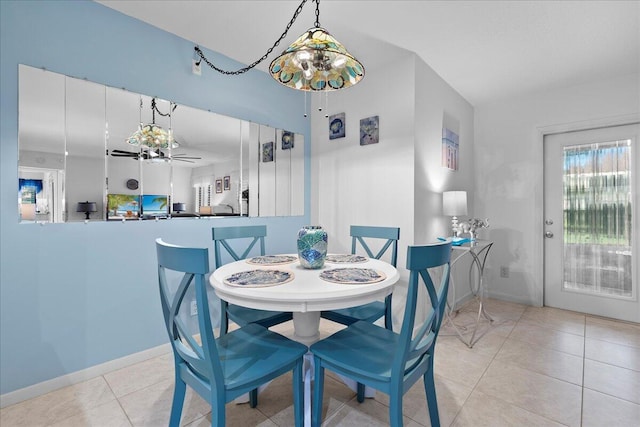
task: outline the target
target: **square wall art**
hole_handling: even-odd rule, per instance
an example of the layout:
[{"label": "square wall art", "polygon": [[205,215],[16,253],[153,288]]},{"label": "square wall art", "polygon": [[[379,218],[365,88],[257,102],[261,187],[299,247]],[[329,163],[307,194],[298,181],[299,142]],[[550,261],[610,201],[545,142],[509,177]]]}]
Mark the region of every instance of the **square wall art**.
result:
[{"label": "square wall art", "polygon": [[375,116],[367,118],[360,120],[360,145],[364,145],[375,144],[379,142],[379,116]]},{"label": "square wall art", "polygon": [[329,117],[329,139],[331,140],[345,137],[346,128],[345,123],[345,113],[339,113]]},{"label": "square wall art", "polygon": [[262,146],[262,162],[272,162],[274,159],[274,143],[272,140],[271,142],[263,143]]},{"label": "square wall art", "polygon": [[282,150],[286,150],[291,149],[294,147],[294,136],[293,132],[286,131],[282,131],[282,137],[281,144]]}]

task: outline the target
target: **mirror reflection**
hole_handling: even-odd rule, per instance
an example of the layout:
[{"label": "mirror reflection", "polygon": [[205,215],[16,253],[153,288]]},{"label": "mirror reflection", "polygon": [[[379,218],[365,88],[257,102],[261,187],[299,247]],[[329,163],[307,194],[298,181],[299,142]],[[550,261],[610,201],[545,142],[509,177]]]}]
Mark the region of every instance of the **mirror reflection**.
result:
[{"label": "mirror reflection", "polygon": [[209,112],[152,97],[22,65],[19,71],[19,213],[22,222],[58,222],[94,220],[122,221],[164,218],[213,218],[231,216],[284,216],[304,214],[304,140],[302,135]]}]

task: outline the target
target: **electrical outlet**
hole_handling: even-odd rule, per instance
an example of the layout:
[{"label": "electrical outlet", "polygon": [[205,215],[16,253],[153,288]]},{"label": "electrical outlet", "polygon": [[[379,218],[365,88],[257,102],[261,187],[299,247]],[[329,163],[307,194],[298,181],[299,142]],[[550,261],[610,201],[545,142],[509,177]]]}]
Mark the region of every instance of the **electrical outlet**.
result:
[{"label": "electrical outlet", "polygon": [[193,59],[192,62],[192,73],[196,75],[201,75],[201,62],[200,62],[195,59]]},{"label": "electrical outlet", "polygon": [[198,313],[197,304],[196,300],[192,300],[190,306],[190,312],[191,316],[196,316]]},{"label": "electrical outlet", "polygon": [[509,276],[509,267],[507,266],[501,266],[500,269],[500,277],[503,278],[508,278]]}]

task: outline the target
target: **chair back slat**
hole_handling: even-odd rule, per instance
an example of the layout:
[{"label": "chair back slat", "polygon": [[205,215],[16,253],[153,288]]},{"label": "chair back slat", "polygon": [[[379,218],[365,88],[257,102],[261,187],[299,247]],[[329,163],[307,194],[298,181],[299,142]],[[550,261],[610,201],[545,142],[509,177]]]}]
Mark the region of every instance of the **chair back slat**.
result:
[{"label": "chair back slat", "polygon": [[[217,268],[223,265],[222,258],[222,248],[236,261],[246,259],[258,242],[260,246],[260,255],[265,255],[265,246],[264,239],[266,235],[266,226],[262,225],[256,226],[222,227],[212,227],[212,238],[214,242],[215,254],[215,267]],[[252,239],[246,245],[240,255],[231,245],[229,240],[235,240],[238,239]]]},{"label": "chair back slat", "polygon": [[[449,284],[451,243],[445,242],[432,245],[420,246],[409,246],[407,256],[407,268],[410,272],[409,284],[404,316],[400,336],[400,345],[402,349],[396,355],[392,369],[398,370],[404,374],[407,374],[419,365],[426,356],[432,355],[444,312]],[[421,285],[425,286],[430,302],[425,320],[416,325],[416,315],[418,299],[418,290]],[[441,267],[440,271],[441,275],[439,286],[435,287],[432,277],[436,272],[436,267]]]},{"label": "chair back slat", "polygon": [[[220,388],[219,393],[224,393],[224,381],[215,381],[224,378],[215,341],[210,315],[205,275],[209,273],[209,265],[208,248],[187,248],[168,244],[157,238],[156,244],[158,263],[158,273],[161,301],[165,323],[176,360],[176,366],[182,362],[199,377],[207,379],[213,387]],[[194,290],[198,313],[198,331],[194,331],[181,319],[180,315],[190,303],[185,297],[190,290]],[[172,294],[168,277],[169,273],[173,277],[181,277],[176,292]],[[201,344],[197,342],[193,336],[195,332],[199,332]]]},{"label": "chair back slat", "polygon": [[[352,254],[356,254],[358,242],[370,258],[379,259],[391,248],[391,263],[395,268],[397,264],[397,243],[399,239],[400,229],[396,227],[355,226],[353,224],[350,229],[350,234],[352,238]],[[370,246],[370,239],[386,239],[386,241],[378,252],[374,254]]]}]

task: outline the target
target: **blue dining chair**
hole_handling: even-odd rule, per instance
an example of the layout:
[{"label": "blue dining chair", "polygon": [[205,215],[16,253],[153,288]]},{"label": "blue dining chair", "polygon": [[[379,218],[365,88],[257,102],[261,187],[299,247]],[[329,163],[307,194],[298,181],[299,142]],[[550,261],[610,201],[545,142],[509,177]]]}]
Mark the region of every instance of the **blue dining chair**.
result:
[{"label": "blue dining chair", "polygon": [[[209,273],[209,257],[207,248],[189,248],[172,245],[156,239],[158,266],[158,275],[162,310],[175,361],[175,384],[169,426],[176,427],[180,425],[181,416],[187,384],[212,406],[211,426],[225,426],[226,419],[225,404],[230,401],[248,392],[256,393],[257,387],[293,370],[294,409],[295,425],[302,426],[304,416],[302,378],[303,356],[307,351],[307,347],[256,324],[249,324],[216,339],[213,334],[205,275]],[[197,321],[191,320],[190,311],[191,299],[194,295],[197,307]],[[200,341],[195,338],[199,333]]]},{"label": "blue dining chair", "polygon": [[[223,265],[223,249],[235,261],[246,259],[258,243],[259,245],[259,255],[265,255],[265,246],[264,239],[266,235],[266,225],[252,226],[212,227],[212,237],[214,242],[215,256],[215,269]],[[221,323],[220,328],[221,334],[227,334],[229,319],[240,326],[244,326],[250,323],[256,323],[267,328],[293,319],[292,313],[253,309],[231,304],[221,299]],[[235,241],[236,250],[232,245],[231,240]]]},{"label": "blue dining chair", "polygon": [[[321,424],[324,377],[325,368],[358,382],[358,402],[364,401],[364,384],[389,395],[390,426],[402,426],[402,404],[403,396],[419,378],[423,378],[430,419],[432,427],[439,427],[439,418],[433,372],[435,345],[444,312],[449,283],[451,242],[424,246],[409,246],[407,256],[407,268],[410,273],[405,311],[400,332],[396,333],[368,322],[360,321],[312,345],[310,349],[314,357],[315,373],[312,425],[317,426]],[[418,302],[418,290],[421,285],[425,287],[431,301],[425,321],[416,320],[416,310]],[[435,287],[432,277],[441,274],[439,286]]]},{"label": "blue dining chair", "polygon": [[[352,225],[350,229],[350,234],[352,238],[352,246],[351,253],[356,254],[358,243],[370,258],[380,259],[390,249],[391,251],[391,264],[396,268],[397,260],[397,244],[399,239],[400,229],[395,227],[356,226]],[[386,329],[392,330],[392,318],[391,309],[392,297],[391,294],[386,297],[384,302],[376,301],[359,306],[336,310],[324,311],[321,313],[321,317],[348,326],[358,321],[363,320],[372,323],[384,316]],[[383,245],[379,251],[374,254],[369,245],[373,242],[373,238],[377,241],[384,240]]]}]

